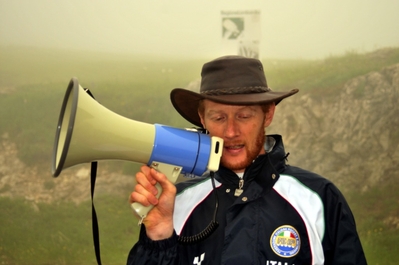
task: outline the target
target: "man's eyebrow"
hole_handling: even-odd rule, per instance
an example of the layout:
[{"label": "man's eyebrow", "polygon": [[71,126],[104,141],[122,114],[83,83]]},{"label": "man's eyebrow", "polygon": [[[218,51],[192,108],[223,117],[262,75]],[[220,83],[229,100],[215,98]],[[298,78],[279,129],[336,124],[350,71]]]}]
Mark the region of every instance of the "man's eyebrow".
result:
[{"label": "man's eyebrow", "polygon": [[221,110],[217,110],[211,109],[209,110],[205,113],[210,114],[219,114],[224,112]]},{"label": "man's eyebrow", "polygon": [[[248,110],[255,111],[255,108],[251,105],[243,105],[245,106],[241,106],[241,108],[238,108],[237,111],[240,111],[248,109]],[[226,112],[224,110],[214,109],[210,109],[206,112],[210,114],[217,113],[222,113]]]}]

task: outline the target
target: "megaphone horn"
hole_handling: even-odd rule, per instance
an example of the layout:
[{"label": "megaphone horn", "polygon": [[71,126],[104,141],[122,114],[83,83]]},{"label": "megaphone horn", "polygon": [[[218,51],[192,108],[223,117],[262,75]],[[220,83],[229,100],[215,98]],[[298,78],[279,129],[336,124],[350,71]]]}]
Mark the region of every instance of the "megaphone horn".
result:
[{"label": "megaphone horn", "polygon": [[[126,118],[109,110],[100,104],[81,87],[76,78],[72,78],[67,88],[61,109],[57,127],[52,159],[52,173],[54,177],[58,177],[62,170],[78,164],[101,160],[122,160],[136,162],[155,167],[166,175],[170,181],[175,182],[179,174],[201,175],[207,170],[217,171],[219,165],[223,143],[223,139],[216,137],[211,137],[198,131],[186,130],[158,124],[150,124]],[[141,219],[152,207],[144,209],[138,206],[132,206]]]}]

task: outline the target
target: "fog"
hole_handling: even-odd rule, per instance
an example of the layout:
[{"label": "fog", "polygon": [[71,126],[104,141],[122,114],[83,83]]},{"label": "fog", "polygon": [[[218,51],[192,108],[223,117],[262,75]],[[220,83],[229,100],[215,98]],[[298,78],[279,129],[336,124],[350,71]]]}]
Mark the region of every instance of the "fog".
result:
[{"label": "fog", "polygon": [[261,57],[274,58],[294,58],[317,59],[332,55],[340,55],[350,51],[365,52],[385,47],[399,46],[399,33],[397,28],[399,24],[399,1],[395,0],[336,0],[332,1],[296,0],[269,1],[265,0],[205,0],[201,1],[179,0],[151,0],[145,1],[127,0],[101,1],[77,0],[61,1],[47,0],[0,0],[0,45],[22,45],[124,53],[152,54],[161,56],[190,57],[208,56],[213,57],[221,55],[221,10],[260,10],[261,34],[260,51]]}]

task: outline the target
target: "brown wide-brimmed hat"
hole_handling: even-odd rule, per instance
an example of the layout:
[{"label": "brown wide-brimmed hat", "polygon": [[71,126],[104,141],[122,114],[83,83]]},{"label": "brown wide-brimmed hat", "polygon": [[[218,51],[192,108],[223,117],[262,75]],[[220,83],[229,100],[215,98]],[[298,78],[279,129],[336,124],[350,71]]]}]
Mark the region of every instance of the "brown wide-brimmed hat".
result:
[{"label": "brown wide-brimmed hat", "polygon": [[223,56],[204,64],[201,73],[201,83],[199,93],[189,90],[181,88],[176,88],[172,90],[170,96],[172,104],[182,117],[197,126],[202,127],[198,113],[198,106],[200,101],[204,99],[208,99],[215,102],[231,105],[253,105],[269,103],[273,102],[277,104],[283,99],[297,93],[299,89],[293,89],[288,92],[277,92],[273,91],[268,87],[262,63],[257,59],[238,56]]}]

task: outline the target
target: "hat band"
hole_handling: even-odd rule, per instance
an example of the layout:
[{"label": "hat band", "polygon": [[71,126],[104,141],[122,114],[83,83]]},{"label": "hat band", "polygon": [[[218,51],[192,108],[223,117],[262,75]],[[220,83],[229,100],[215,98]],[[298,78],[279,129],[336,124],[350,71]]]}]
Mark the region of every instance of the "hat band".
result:
[{"label": "hat band", "polygon": [[261,86],[257,86],[253,87],[241,87],[222,89],[217,89],[202,91],[199,93],[201,94],[213,96],[221,95],[238,94],[243,94],[258,93],[262,93],[266,92],[271,91],[271,89],[267,87]]}]

